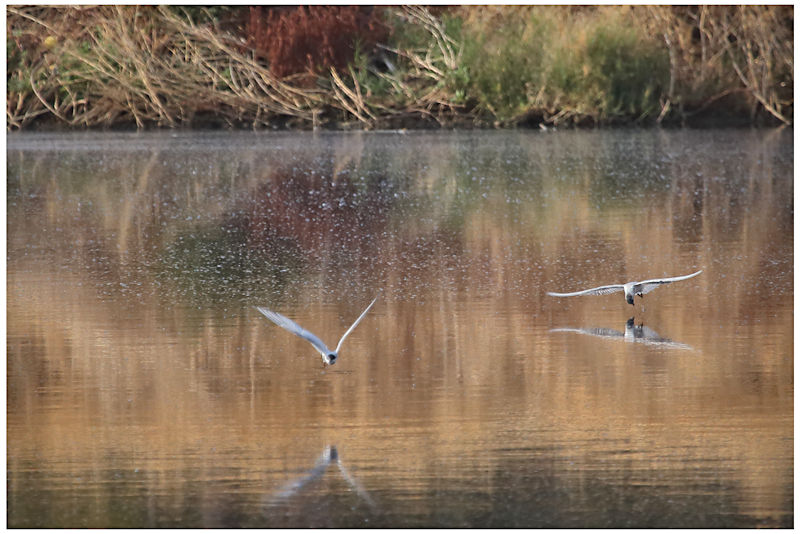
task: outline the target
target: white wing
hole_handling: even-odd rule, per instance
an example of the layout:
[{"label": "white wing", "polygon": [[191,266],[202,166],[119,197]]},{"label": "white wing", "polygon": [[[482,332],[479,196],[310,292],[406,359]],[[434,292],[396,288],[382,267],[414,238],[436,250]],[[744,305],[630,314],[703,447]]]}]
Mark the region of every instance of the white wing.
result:
[{"label": "white wing", "polygon": [[569,293],[565,293],[547,292],[547,294],[551,296],[562,297],[585,295],[603,295],[625,290],[623,284],[616,284],[614,285],[608,285],[575,292]]},{"label": "white wing", "polygon": [[343,335],[339,341],[336,348],[336,353],[338,353],[340,348],[342,344],[345,339],[359,323],[371,308],[378,298],[377,295],[375,298],[356,320]]},{"label": "white wing", "polygon": [[308,341],[325,357],[331,352],[323,342],[312,333],[304,329],[294,321],[276,312],[270,310],[263,307],[257,306],[256,309],[266,317],[279,326]]},{"label": "white wing", "polygon": [[661,285],[694,277],[703,272],[701,269],[700,271],[687,275],[675,277],[649,280],[637,282],[634,291],[637,295],[639,293],[644,294],[648,293],[657,287]]}]

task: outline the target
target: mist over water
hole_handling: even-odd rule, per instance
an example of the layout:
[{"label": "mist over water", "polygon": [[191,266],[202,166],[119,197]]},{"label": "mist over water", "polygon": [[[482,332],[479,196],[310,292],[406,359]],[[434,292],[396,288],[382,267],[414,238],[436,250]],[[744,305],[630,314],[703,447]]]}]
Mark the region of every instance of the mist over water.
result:
[{"label": "mist over water", "polygon": [[[167,133],[35,134],[7,136],[7,454],[9,527],[784,527],[793,526],[793,153],[791,130],[611,131],[539,132]],[[335,366],[324,367],[312,345],[265,319],[252,306],[264,306],[293,319],[332,346],[378,293],[379,300],[344,343]],[[689,274],[702,269],[700,276],[658,288],[629,306],[621,294],[559,298],[546,295],[614,283]]]}]

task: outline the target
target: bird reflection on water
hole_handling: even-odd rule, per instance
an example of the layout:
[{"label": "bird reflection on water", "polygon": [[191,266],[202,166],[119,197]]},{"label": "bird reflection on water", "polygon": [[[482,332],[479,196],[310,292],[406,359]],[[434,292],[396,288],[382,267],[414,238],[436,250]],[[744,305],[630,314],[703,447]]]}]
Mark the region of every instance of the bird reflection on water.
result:
[{"label": "bird reflection on water", "polygon": [[269,498],[265,504],[267,507],[280,505],[299,493],[305,486],[321,477],[325,474],[332,463],[336,465],[342,477],[361,499],[368,504],[371,509],[375,510],[376,506],[373,500],[368,493],[355,478],[352,477],[340,459],[336,445],[327,445],[316,461],[314,466],[306,475],[293,480],[284,485],[281,489]]},{"label": "bird reflection on water", "polygon": [[552,332],[572,332],[600,337],[619,339],[629,342],[636,342],[651,345],[657,345],[669,348],[685,350],[694,350],[691,346],[661,337],[657,332],[641,323],[637,326],[633,316],[627,320],[624,332],[608,328],[557,328],[549,330]]}]

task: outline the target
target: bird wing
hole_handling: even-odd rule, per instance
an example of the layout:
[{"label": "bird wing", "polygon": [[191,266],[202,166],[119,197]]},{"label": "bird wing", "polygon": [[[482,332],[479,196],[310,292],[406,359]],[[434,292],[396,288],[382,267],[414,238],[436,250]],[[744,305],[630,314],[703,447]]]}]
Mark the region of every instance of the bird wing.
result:
[{"label": "bird wing", "polygon": [[375,298],[356,320],[343,335],[337,344],[336,353],[338,353],[340,348],[342,344],[345,339],[359,323],[377,300],[378,296],[375,297]]},{"label": "bird wing", "polygon": [[568,293],[547,292],[547,294],[551,296],[562,297],[585,295],[603,295],[625,290],[622,284],[611,285],[601,286],[585,290]]},{"label": "bird wing", "polygon": [[634,292],[636,294],[644,294],[648,293],[661,285],[691,278],[704,271],[700,270],[692,274],[668,278],[656,279],[648,280],[635,283]]},{"label": "bird wing", "polygon": [[266,317],[279,326],[308,341],[324,356],[331,352],[323,342],[316,336],[303,328],[295,322],[288,318],[278,313],[256,305],[256,309]]}]

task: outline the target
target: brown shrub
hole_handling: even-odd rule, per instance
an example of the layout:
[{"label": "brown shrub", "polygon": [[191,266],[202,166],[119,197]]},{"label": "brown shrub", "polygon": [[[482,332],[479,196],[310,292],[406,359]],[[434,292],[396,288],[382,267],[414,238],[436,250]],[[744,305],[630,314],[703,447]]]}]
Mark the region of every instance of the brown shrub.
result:
[{"label": "brown shrub", "polygon": [[268,61],[271,72],[279,78],[302,73],[316,75],[326,72],[332,67],[342,68],[352,61],[357,43],[366,51],[372,49],[376,43],[386,37],[387,27],[381,22],[377,9],[366,6],[302,6],[286,8],[266,8],[262,6],[251,7],[247,27],[248,46],[252,48],[258,56]]}]

